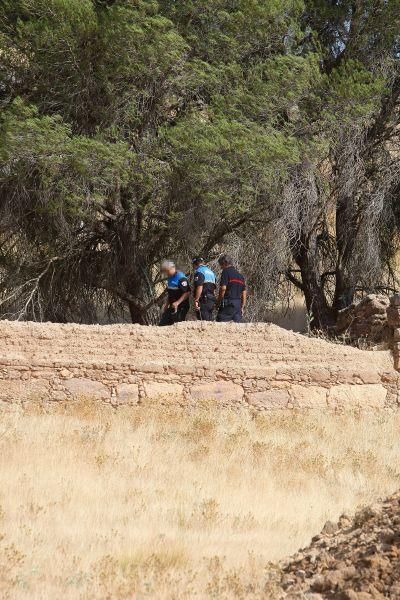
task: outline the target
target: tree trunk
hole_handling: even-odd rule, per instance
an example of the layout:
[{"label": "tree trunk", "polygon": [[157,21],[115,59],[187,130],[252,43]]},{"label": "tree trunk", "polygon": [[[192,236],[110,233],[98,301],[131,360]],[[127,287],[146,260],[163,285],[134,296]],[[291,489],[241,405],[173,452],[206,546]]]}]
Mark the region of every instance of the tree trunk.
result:
[{"label": "tree trunk", "polygon": [[349,262],[353,253],[358,231],[358,219],[357,211],[353,206],[352,198],[348,196],[337,199],[336,212],[336,243],[337,253],[336,272],[335,291],[332,306],[336,319],[338,311],[350,305],[353,301],[355,289],[355,283],[349,276]]},{"label": "tree trunk", "polygon": [[317,253],[317,237],[314,232],[307,237],[303,236],[294,253],[294,258],[301,272],[301,279],[302,289],[305,299],[307,311],[310,319],[310,325],[312,329],[321,330],[325,330],[333,326],[335,322],[333,310],[329,305],[324,292],[323,282],[321,278],[318,266]]},{"label": "tree trunk", "polygon": [[146,320],[146,316],[145,312],[141,306],[134,302],[130,301],[129,300],[128,305],[131,321],[134,324],[139,324],[143,325],[147,324]]},{"label": "tree trunk", "polygon": [[355,287],[353,283],[345,275],[342,268],[339,266],[336,271],[335,291],[332,306],[334,316],[336,321],[339,311],[351,305],[354,299]]},{"label": "tree trunk", "polygon": [[126,298],[132,324],[153,325],[158,323],[159,317],[158,307],[162,305],[162,295],[157,297],[155,288],[149,273],[145,274],[142,270],[136,272],[131,274],[127,288]]}]

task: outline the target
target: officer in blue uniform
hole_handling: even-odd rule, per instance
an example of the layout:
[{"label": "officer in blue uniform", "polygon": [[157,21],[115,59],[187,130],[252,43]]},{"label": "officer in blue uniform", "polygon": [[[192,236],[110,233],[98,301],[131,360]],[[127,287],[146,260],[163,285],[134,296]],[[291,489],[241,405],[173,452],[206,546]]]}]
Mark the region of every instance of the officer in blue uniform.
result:
[{"label": "officer in blue uniform", "polygon": [[217,322],[226,322],[233,321],[238,323],[241,322],[247,298],[246,285],[243,275],[233,266],[231,258],[227,255],[221,255],[218,262],[222,269],[217,305],[218,307]]},{"label": "officer in blue uniform", "polygon": [[161,270],[167,277],[167,297],[162,309],[162,313],[159,325],[164,326],[172,325],[178,322],[185,321],[189,306],[190,287],[189,282],[185,274],[177,269],[174,262],[170,260],[166,260],[162,262]]},{"label": "officer in blue uniform", "polygon": [[213,312],[215,308],[216,302],[215,292],[216,288],[216,277],[213,271],[205,264],[205,260],[201,257],[195,257],[192,261],[194,268],[194,302],[197,319],[204,321],[213,321]]}]

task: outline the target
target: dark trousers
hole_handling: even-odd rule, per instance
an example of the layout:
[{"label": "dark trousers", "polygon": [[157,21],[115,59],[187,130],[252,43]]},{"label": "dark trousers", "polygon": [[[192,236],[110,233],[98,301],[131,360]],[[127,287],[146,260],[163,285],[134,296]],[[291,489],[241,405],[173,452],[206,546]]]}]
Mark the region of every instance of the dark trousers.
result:
[{"label": "dark trousers", "polygon": [[198,320],[205,321],[213,321],[213,313],[215,306],[216,301],[214,297],[213,298],[203,299],[205,300],[200,299],[199,304],[199,310],[196,310],[196,316]]},{"label": "dark trousers", "polygon": [[217,322],[230,322],[232,321],[238,323],[242,321],[241,303],[241,299],[226,299],[228,300],[223,300],[220,307],[216,318]]},{"label": "dark trousers", "polygon": [[174,324],[178,322],[186,321],[186,316],[189,308],[189,304],[183,301],[178,307],[176,312],[170,307],[167,308],[165,312],[161,316],[161,320],[160,318],[159,326],[169,326]]}]

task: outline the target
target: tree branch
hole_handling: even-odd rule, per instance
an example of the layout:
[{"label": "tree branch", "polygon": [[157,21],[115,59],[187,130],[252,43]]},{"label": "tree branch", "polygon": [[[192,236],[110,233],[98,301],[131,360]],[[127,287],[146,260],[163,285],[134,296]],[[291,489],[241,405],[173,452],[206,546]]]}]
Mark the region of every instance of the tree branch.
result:
[{"label": "tree branch", "polygon": [[288,269],[283,273],[288,280],[298,289],[302,291],[304,291],[304,287],[302,283],[298,278],[293,275],[293,272],[299,272],[301,271],[297,270]]}]

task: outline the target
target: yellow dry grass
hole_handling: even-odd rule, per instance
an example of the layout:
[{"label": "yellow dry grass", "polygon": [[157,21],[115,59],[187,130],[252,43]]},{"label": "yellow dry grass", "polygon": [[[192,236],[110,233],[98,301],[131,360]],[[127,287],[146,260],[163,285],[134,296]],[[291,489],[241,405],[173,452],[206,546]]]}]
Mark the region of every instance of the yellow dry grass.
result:
[{"label": "yellow dry grass", "polygon": [[399,416],[395,414],[330,415],[314,413],[275,412],[257,416],[248,413],[219,412],[212,408],[195,411],[169,408],[140,408],[116,412],[97,409],[94,404],[82,403],[65,414],[2,414],[0,421],[0,598],[22,599],[90,599],[271,598],[280,594],[275,590],[273,567],[269,564],[307,544],[326,521],[394,491],[399,487],[400,471]]}]

